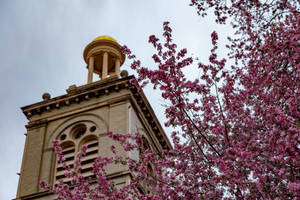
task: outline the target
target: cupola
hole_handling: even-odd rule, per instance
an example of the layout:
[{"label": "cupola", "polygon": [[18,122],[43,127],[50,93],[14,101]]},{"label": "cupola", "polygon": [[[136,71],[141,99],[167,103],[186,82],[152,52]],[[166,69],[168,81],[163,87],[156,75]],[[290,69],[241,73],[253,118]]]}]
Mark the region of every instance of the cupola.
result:
[{"label": "cupola", "polygon": [[118,42],[113,38],[109,36],[100,36],[95,39],[90,43],[86,47],[83,55],[84,59],[87,64],[88,72],[88,83],[93,82],[93,72],[99,75],[100,79],[104,79],[110,76],[115,75],[120,76],[120,68],[125,61],[125,57]]}]

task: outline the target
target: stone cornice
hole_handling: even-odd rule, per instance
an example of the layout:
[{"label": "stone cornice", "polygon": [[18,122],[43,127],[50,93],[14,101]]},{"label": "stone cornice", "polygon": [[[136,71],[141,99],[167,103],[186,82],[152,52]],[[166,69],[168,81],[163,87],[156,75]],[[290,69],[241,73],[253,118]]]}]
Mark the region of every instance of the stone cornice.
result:
[{"label": "stone cornice", "polygon": [[102,95],[107,95],[111,92],[117,91],[121,89],[129,87],[129,81],[131,77],[126,77],[119,80],[117,76],[113,76],[113,77],[102,80],[78,87],[74,85],[70,86],[67,90],[67,94],[36,103],[31,105],[25,106],[21,108],[26,117],[30,120],[33,115],[41,114],[45,112],[49,112],[49,111],[73,104],[88,100],[92,98],[97,98]]},{"label": "stone cornice", "polygon": [[39,102],[31,105],[25,106],[21,108],[23,112],[29,121],[28,125],[26,127],[29,129],[38,127],[43,126],[48,122],[44,120],[30,120],[32,116],[36,115],[40,115],[46,112],[50,112],[53,110],[58,109],[65,106],[69,106],[72,104],[76,104],[94,98],[99,98],[100,96],[107,95],[113,92],[117,92],[122,89],[127,89],[131,91],[131,95],[135,102],[142,112],[144,116],[161,145],[165,149],[171,149],[172,147],[159,122],[155,115],[155,114],[143,92],[138,92],[138,86],[130,84],[130,79],[134,78],[134,76],[128,76],[123,78],[119,78],[116,76],[112,76],[112,77],[78,87],[74,85],[69,87],[67,94]]},{"label": "stone cornice", "polygon": [[47,119],[40,119],[42,120],[37,120],[30,122],[26,125],[27,130],[29,130],[37,128],[44,127],[46,126],[48,122]]},{"label": "stone cornice", "polygon": [[130,87],[129,87],[140,109],[151,128],[156,137],[159,141],[161,145],[164,149],[172,149],[172,147],[169,141],[154,112],[151,106],[148,101],[143,92],[138,92],[138,88],[134,85],[130,85]]}]

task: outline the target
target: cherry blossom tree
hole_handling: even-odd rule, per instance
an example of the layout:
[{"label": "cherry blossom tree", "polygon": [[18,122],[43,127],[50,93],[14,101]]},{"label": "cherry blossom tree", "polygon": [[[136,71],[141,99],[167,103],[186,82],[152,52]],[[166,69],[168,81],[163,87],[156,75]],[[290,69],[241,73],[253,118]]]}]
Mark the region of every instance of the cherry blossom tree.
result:
[{"label": "cherry blossom tree", "polygon": [[[172,38],[172,30],[168,21],[163,24],[162,40],[153,35],[148,39],[157,52],[152,56],[156,66],[144,67],[128,47],[124,46],[123,51],[132,62],[131,68],[137,71],[138,77],[130,82],[140,88],[152,83],[154,89],[160,90],[162,98],[168,103],[165,108],[166,126],[175,128],[171,134],[173,149],[159,154],[148,149],[143,149],[143,153],[139,162],[119,156],[112,147],[115,156],[110,158],[99,157],[94,164],[94,170],[97,180],[96,186],[91,187],[91,183],[80,175],[80,160],[85,152],[85,146],[78,156],[73,170],[66,165],[67,177],[73,177],[73,188],[63,183],[50,190],[58,195],[59,199],[218,199],[300,199],[300,2],[296,0],[247,0],[191,0],[190,5],[194,7],[201,18],[214,13],[217,25],[230,24],[236,34],[228,36],[227,48],[229,52],[225,58],[218,57],[218,33],[214,31],[211,35],[212,47],[208,63],[203,63],[194,58],[187,56],[187,49],[178,49]],[[116,189],[111,181],[106,178],[105,166],[111,163],[127,164],[134,176],[131,184],[120,189]],[[141,150],[142,140],[138,133],[126,134],[109,133],[110,137],[120,142],[126,151]],[[200,79],[189,80],[181,70],[193,67],[201,73]],[[152,193],[145,194],[137,189],[141,182],[146,182]],[[55,140],[54,145],[61,161],[64,161],[59,144]],[[152,175],[147,172],[148,164],[154,166]],[[42,181],[41,185],[45,188],[51,187]]]}]

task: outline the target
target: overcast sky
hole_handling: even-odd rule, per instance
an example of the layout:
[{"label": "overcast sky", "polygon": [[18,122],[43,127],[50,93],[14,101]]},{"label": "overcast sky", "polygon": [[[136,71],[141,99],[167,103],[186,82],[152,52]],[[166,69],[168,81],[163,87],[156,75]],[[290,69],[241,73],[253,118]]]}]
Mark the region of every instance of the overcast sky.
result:
[{"label": "overcast sky", "polygon": [[[72,84],[81,85],[85,84],[87,79],[87,71],[82,56],[85,46],[99,35],[109,35],[113,37],[121,44],[126,44],[142,61],[147,67],[153,65],[151,58],[153,51],[152,47],[147,43],[149,35],[153,34],[160,35],[162,31],[162,23],[167,20],[171,22],[174,32],[175,40],[180,47],[187,47],[189,53],[199,57],[203,61],[207,60],[210,47],[210,33],[214,30],[223,31],[224,27],[217,27],[213,25],[213,19],[208,18],[204,20],[197,16],[195,9],[189,6],[189,0],[74,0],[0,0],[0,90],[1,94],[0,103],[0,138],[1,142],[0,149],[0,200],[13,199],[16,194],[18,179],[16,173],[20,171],[22,155],[23,152],[27,120],[21,111],[20,107],[41,101],[43,92],[49,92],[53,97],[65,94],[65,90]],[[158,105],[163,102],[159,97],[151,96],[149,90],[145,89],[146,94],[159,119],[163,120],[162,108]],[[199,76],[196,70],[186,71],[191,76]],[[129,62],[127,60],[121,69],[128,69]]]}]

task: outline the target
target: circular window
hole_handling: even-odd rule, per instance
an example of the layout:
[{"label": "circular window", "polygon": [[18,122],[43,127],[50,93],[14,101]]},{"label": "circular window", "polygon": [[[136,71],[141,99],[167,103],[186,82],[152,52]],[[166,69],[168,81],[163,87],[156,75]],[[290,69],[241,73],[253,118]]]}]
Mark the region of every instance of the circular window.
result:
[{"label": "circular window", "polygon": [[86,125],[82,124],[80,124],[76,126],[72,129],[72,137],[76,139],[78,139],[83,135],[85,134],[87,127],[86,129]]},{"label": "circular window", "polygon": [[96,130],[96,126],[92,126],[91,128],[90,126],[90,132],[94,132]]},{"label": "circular window", "polygon": [[66,139],[66,135],[64,134],[62,134],[60,138],[61,142],[62,141]]}]

